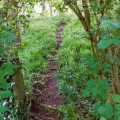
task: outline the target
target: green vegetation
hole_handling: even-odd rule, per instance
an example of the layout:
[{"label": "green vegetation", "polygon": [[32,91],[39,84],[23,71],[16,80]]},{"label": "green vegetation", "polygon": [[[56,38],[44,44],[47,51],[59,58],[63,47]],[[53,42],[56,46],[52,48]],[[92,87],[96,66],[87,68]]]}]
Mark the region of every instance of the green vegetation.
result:
[{"label": "green vegetation", "polygon": [[[84,29],[82,28],[80,23],[78,19],[76,18],[77,19],[72,19],[67,25],[65,28],[62,36],[63,40],[62,46],[59,51],[58,54],[58,59],[57,63],[62,67],[57,73],[57,79],[59,82],[59,93],[61,93],[67,97],[68,104],[64,106],[61,106],[60,108],[65,114],[65,118],[63,119],[67,120],[72,119],[70,120],[75,120],[80,117],[80,113],[81,109],[79,109],[75,106],[78,106],[79,107],[81,103],[80,103],[79,99],[81,98],[81,91],[80,89],[84,87],[84,85],[88,80],[90,76],[89,75],[87,71],[88,71],[88,68],[85,67],[85,63],[86,64],[84,60],[87,56],[91,55],[90,47],[90,43],[85,35],[83,36],[82,36],[84,33]],[[74,112],[77,111],[77,113]],[[69,115],[70,114],[72,115]]]},{"label": "green vegetation", "polygon": [[[24,104],[28,99],[25,91],[29,92],[30,97],[32,97],[32,89],[36,81],[34,82],[35,77],[41,77],[38,81],[39,84],[45,87],[45,83],[40,79],[44,79],[50,76],[42,74],[48,71],[48,62],[56,52],[57,47],[56,38],[56,32],[61,22],[65,23],[67,24],[62,34],[63,43],[57,54],[58,59],[55,61],[60,68],[56,73],[57,79],[59,82],[58,86],[59,88],[59,93],[64,98],[66,98],[66,104],[64,104],[59,107],[64,115],[63,120],[91,120],[95,119],[102,120],[120,120],[120,0],[60,0],[59,2],[56,0],[48,0],[50,1],[42,0],[2,0],[0,3],[0,119],[3,120],[23,120],[28,118],[23,116],[27,114],[22,111]],[[34,7],[37,2],[41,5],[42,11],[39,15],[35,12]],[[36,88],[38,92],[42,95],[41,90]],[[59,17],[53,16],[54,11]],[[69,7],[72,11],[67,12]],[[46,16],[49,12],[51,17]],[[77,17],[69,14],[76,14]],[[49,10],[45,7],[49,5]],[[33,18],[37,15],[38,15],[38,18]],[[25,110],[29,106],[25,106]]]},{"label": "green vegetation", "polygon": [[22,45],[20,49],[19,51],[18,49],[18,55],[22,64],[23,64],[23,74],[25,79],[25,84],[27,88],[31,86],[32,86],[33,78],[43,72],[47,71],[47,64],[48,64],[47,60],[51,58],[53,53],[54,53],[57,46],[56,45],[56,38],[55,40],[56,35],[56,31],[60,23],[60,21],[58,17],[53,17],[51,18],[46,18],[34,20],[30,23],[30,28],[26,31],[25,35],[22,39]]}]

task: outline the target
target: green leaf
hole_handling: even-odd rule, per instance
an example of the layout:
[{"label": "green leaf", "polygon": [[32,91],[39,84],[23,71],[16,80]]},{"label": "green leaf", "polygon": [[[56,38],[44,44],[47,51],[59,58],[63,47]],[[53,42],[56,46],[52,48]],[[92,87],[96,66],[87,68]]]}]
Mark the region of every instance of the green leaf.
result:
[{"label": "green leaf", "polygon": [[103,67],[105,68],[109,68],[110,66],[111,65],[107,63],[103,63]]},{"label": "green leaf", "polygon": [[86,97],[88,97],[91,93],[95,99],[96,96],[97,100],[99,96],[103,96],[102,97],[105,101],[107,98],[107,94],[105,93],[109,90],[110,86],[108,84],[108,80],[107,79],[101,80],[103,79],[99,79],[93,80],[95,79],[90,79],[87,83],[86,81],[86,86],[84,90],[82,90],[83,96]]},{"label": "green leaf", "polygon": [[1,70],[0,68],[0,80],[4,78],[5,74],[4,70]]},{"label": "green leaf", "polygon": [[114,94],[110,96],[112,97],[112,98],[115,102],[120,103],[120,95],[116,94]]},{"label": "green leaf", "polygon": [[9,110],[8,108],[4,106],[0,106],[0,113],[3,113]]},{"label": "green leaf", "polygon": [[102,28],[110,26],[109,25],[109,23],[105,22],[101,24],[99,28]]},{"label": "green leaf", "polygon": [[114,115],[116,119],[114,120],[120,120],[120,111],[114,113],[116,114]]},{"label": "green leaf", "polygon": [[9,83],[5,82],[7,81],[2,81],[0,84],[1,88],[5,89],[9,88]]},{"label": "green leaf", "polygon": [[104,116],[108,119],[112,118],[113,113],[113,109],[111,105],[108,103],[106,103],[105,106],[102,106],[98,107],[98,109],[97,110],[100,115]]},{"label": "green leaf", "polygon": [[100,119],[101,120],[107,120],[105,117],[101,116]]},{"label": "green leaf", "polygon": [[120,104],[118,104],[114,106],[116,110],[119,110],[120,112]]},{"label": "green leaf", "polygon": [[89,96],[90,94],[90,92],[86,90],[82,90],[83,96],[84,98]]},{"label": "green leaf", "polygon": [[4,118],[0,116],[0,120],[4,120]]},{"label": "green leaf", "polygon": [[6,62],[8,63],[5,63],[1,66],[5,68],[4,71],[6,76],[7,75],[13,75],[14,71],[12,71],[20,66],[16,65],[15,65],[10,62]]},{"label": "green leaf", "polygon": [[2,99],[12,96],[12,95],[11,91],[0,91],[0,99]]},{"label": "green leaf", "polygon": [[106,111],[106,108],[104,106],[100,106],[97,110],[99,114],[104,115]]},{"label": "green leaf", "polygon": [[118,21],[104,21],[100,26],[100,28],[102,28],[106,27],[110,29],[116,29],[120,28],[120,22]]},{"label": "green leaf", "polygon": [[102,49],[109,47],[109,45],[113,44],[116,45],[120,44],[120,39],[114,38],[116,37],[104,36],[98,44],[98,47]]},{"label": "green leaf", "polygon": [[107,119],[112,118],[113,113],[113,109],[111,105],[112,104],[106,103],[105,106],[107,112],[105,114],[106,118],[109,118]]}]

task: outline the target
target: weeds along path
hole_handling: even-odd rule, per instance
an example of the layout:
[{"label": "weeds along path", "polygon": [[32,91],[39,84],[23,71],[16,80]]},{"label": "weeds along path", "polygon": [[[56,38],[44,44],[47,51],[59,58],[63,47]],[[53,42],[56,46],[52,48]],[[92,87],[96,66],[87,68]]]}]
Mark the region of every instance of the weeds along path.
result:
[{"label": "weeds along path", "polygon": [[58,90],[58,86],[57,88],[58,82],[56,80],[55,73],[59,68],[56,64],[55,62],[57,53],[62,42],[61,36],[61,32],[62,33],[65,26],[65,24],[61,23],[58,29],[56,34],[57,48],[55,53],[52,59],[49,60],[48,64],[49,72],[43,74],[46,74],[47,78],[45,78],[43,82],[44,82],[45,86],[46,87],[40,86],[38,80],[39,82],[39,78],[35,78],[36,84],[34,87],[34,99],[31,103],[31,115],[29,119],[30,120],[62,120],[58,114],[58,106],[62,104],[63,102],[63,101],[60,95],[59,96],[57,92]]}]

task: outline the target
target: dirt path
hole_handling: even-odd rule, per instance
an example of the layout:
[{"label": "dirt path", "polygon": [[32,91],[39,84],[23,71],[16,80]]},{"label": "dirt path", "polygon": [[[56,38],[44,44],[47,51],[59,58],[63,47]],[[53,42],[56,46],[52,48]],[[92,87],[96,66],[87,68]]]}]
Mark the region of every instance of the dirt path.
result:
[{"label": "dirt path", "polygon": [[30,113],[31,111],[31,118],[30,116],[29,120],[62,120],[58,114],[58,106],[62,104],[63,102],[63,101],[60,95],[58,95],[57,90],[58,92],[58,88],[57,86],[58,82],[56,80],[55,73],[59,68],[56,64],[55,62],[57,53],[62,42],[61,35],[62,32],[65,26],[65,24],[61,23],[57,31],[56,35],[57,47],[56,52],[52,59],[50,59],[48,64],[49,72],[45,73],[47,77],[48,75],[49,77],[44,79],[45,88],[39,83],[39,79],[41,78],[37,78],[35,79],[36,83],[34,86],[34,99],[31,104],[32,105],[31,109]]}]

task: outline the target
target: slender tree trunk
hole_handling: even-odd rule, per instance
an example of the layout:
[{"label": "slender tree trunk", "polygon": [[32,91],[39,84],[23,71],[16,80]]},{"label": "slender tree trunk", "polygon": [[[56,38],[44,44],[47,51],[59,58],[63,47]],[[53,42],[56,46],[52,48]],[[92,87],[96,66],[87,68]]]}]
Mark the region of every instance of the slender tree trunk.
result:
[{"label": "slender tree trunk", "polygon": [[21,62],[20,64],[19,58],[14,58],[12,61],[16,63],[18,66],[19,64],[19,68],[16,70],[15,71],[13,78],[15,80],[15,84],[13,88],[13,92],[14,94],[17,98],[16,97],[16,102],[17,104],[21,104],[21,102],[23,102],[25,98],[25,89],[24,84],[23,75],[21,71],[21,67],[22,69],[21,64]]}]

